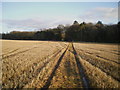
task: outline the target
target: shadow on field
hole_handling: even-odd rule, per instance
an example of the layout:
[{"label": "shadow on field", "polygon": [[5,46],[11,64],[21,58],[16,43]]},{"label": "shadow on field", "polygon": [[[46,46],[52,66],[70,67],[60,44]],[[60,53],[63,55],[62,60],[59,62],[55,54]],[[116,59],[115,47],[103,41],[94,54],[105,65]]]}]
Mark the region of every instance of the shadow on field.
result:
[{"label": "shadow on field", "polygon": [[53,70],[50,76],[45,84],[42,88],[49,88],[51,81],[56,71],[59,66],[62,59],[68,48],[68,46],[66,49],[58,60],[58,61]]}]

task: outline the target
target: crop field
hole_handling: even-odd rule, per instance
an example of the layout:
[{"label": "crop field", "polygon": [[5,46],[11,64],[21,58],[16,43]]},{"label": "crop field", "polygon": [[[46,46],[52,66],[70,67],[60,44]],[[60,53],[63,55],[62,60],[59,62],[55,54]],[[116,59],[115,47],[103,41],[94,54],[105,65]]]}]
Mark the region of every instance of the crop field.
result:
[{"label": "crop field", "polygon": [[117,44],[108,44],[86,43],[76,43],[68,42],[46,41],[35,41],[15,40],[0,40],[1,43],[2,41],[2,52],[0,55],[2,58],[2,62],[1,59],[2,65],[2,74],[1,72],[2,77],[0,79],[1,80],[0,84],[2,84],[2,88],[120,88],[120,63],[119,61],[120,51]]}]

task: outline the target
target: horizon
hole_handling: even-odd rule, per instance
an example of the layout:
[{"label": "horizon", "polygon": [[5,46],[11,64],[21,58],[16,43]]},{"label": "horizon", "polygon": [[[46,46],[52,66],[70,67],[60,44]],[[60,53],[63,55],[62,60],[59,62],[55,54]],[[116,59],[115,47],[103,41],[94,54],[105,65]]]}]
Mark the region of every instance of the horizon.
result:
[{"label": "horizon", "polygon": [[[0,34],[6,34],[11,32],[15,32],[13,31],[18,32],[31,32],[44,31],[51,29],[53,29],[57,28],[58,27],[57,26],[62,25],[65,27],[68,26],[72,26],[73,24],[74,23],[70,24],[65,24],[67,25],[60,24],[56,26],[56,27],[50,28],[36,29],[38,30],[33,29],[35,30],[14,30],[6,32],[0,32]],[[101,23],[104,25],[115,25],[119,23],[111,24],[107,24]],[[85,22],[87,24],[92,23],[94,25],[98,23],[96,22],[97,23],[87,22],[87,23]],[[79,23],[79,22],[77,23],[82,24],[84,22]],[[75,20],[72,22],[76,21],[78,20]],[[102,22],[102,21],[101,20],[101,22]]]},{"label": "horizon", "polygon": [[3,24],[2,33],[5,33],[13,31],[33,31],[42,29],[55,28],[60,24],[64,25],[64,26],[68,24],[71,25],[75,20],[81,23],[83,22],[90,23],[88,22],[97,23],[97,21],[102,21],[103,24],[117,24],[118,22],[118,2],[4,2],[2,3],[2,7],[3,13],[2,11],[3,18],[2,16]]}]

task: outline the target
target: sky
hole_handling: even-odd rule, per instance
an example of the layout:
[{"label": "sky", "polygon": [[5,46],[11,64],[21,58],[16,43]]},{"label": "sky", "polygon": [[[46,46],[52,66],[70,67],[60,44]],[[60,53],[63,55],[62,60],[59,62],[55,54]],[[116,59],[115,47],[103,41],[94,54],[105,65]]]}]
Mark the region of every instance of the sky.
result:
[{"label": "sky", "polygon": [[0,2],[0,7],[2,6],[2,17],[0,17],[0,24],[2,23],[2,26],[0,25],[0,29],[2,29],[1,33],[2,32],[19,31],[32,31],[39,30],[47,28],[54,28],[58,26],[60,24],[66,25],[70,25],[76,20],[80,23],[85,22],[89,22],[96,23],[97,21],[101,21],[105,24],[116,24],[118,21],[118,2],[9,2],[5,1],[7,2],[2,2],[2,4]]}]

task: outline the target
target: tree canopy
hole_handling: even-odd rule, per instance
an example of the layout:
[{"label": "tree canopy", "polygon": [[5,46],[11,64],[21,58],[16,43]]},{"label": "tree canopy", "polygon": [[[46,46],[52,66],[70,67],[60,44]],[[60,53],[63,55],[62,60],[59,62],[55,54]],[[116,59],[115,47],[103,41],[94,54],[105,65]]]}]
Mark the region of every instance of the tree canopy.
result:
[{"label": "tree canopy", "polygon": [[76,20],[75,22],[74,20],[73,25],[67,26],[62,25],[58,25],[58,27],[57,28],[49,29],[44,30],[40,31],[27,32],[13,31],[9,33],[2,33],[1,36],[2,34],[2,39],[9,39],[26,40],[43,40],[60,41],[74,41],[91,42],[104,42],[115,43],[119,43],[119,37],[120,29],[119,31],[120,26],[120,22],[118,22],[118,24],[109,25],[105,25],[100,21],[99,20],[96,24],[90,23],[86,23],[84,22],[79,24]]}]

